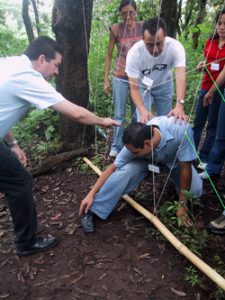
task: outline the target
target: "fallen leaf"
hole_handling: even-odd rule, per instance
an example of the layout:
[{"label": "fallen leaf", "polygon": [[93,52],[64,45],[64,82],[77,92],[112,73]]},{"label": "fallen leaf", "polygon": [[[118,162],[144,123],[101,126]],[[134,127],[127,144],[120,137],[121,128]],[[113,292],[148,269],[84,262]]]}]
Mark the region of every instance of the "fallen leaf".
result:
[{"label": "fallen leaf", "polygon": [[61,212],[51,217],[51,219],[52,221],[56,221],[57,220],[61,217],[62,213]]},{"label": "fallen leaf", "polygon": [[0,299],[5,299],[9,297],[10,293],[6,292],[2,292],[4,293],[0,294]]},{"label": "fallen leaf", "polygon": [[186,293],[182,291],[179,291],[174,288],[170,287],[170,290],[175,294],[179,296],[184,297],[186,296]]}]

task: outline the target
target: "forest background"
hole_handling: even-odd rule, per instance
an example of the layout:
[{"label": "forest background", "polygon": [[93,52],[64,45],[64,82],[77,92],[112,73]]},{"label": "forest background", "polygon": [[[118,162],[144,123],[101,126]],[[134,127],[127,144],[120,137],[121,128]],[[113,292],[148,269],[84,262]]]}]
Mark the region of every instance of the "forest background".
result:
[{"label": "forest background", "polygon": [[[108,43],[109,35],[108,26],[119,21],[118,7],[120,0],[98,0],[94,1],[88,0],[47,1],[41,0],[24,1],[0,0],[0,57],[21,54],[32,39],[40,35],[47,35],[55,37],[52,27],[56,33],[57,39],[63,38],[59,35],[55,25],[57,18],[57,13],[66,16],[67,20],[60,25],[64,26],[62,32],[75,42],[71,44],[73,58],[69,55],[68,45],[65,45],[66,57],[59,80],[51,82],[69,99],[92,110],[100,116],[113,116],[112,96],[106,96],[103,92],[104,64]],[[169,35],[177,38],[185,47],[187,58],[187,92],[185,109],[192,124],[197,93],[200,86],[202,74],[197,70],[196,66],[203,57],[203,51],[206,40],[215,29],[215,17],[218,11],[223,8],[224,1],[198,0],[183,1],[169,0],[158,1],[150,0],[137,0],[139,20],[144,20],[150,17],[162,15],[169,25]],[[64,119],[50,110],[41,110],[31,109],[28,115],[18,124],[14,128],[14,132],[22,147],[28,154],[31,165],[35,165],[42,160],[64,150],[81,149],[92,144],[95,150],[102,146],[98,139],[99,135],[107,136],[112,133],[97,127],[90,131],[78,124],[66,124]],[[205,231],[181,231],[178,227],[174,215],[177,203],[168,202],[160,208],[159,216],[185,244],[189,246],[192,251],[200,256],[207,239]],[[193,286],[201,286],[201,281],[196,270],[191,265],[186,271],[185,279]],[[224,264],[220,256],[216,254],[211,258],[219,273],[224,276]],[[224,299],[221,291],[214,288],[212,299]],[[107,138],[103,143],[106,153],[109,142]],[[79,68],[78,77],[70,75]],[[109,162],[101,158],[102,166]],[[67,79],[69,83],[68,89],[65,83]],[[71,72],[65,72],[67,66]],[[127,111],[127,122],[129,122],[129,115]],[[81,172],[88,172],[82,167]],[[94,161],[99,162],[98,158]]]},{"label": "forest background", "polygon": [[[52,28],[52,13],[53,7],[63,10],[68,14],[73,13],[72,18],[68,18],[71,24],[75,18],[81,22],[81,27],[85,27],[85,17],[93,18],[89,28],[77,28],[74,24],[70,27],[74,29],[74,36],[79,35],[86,42],[79,47],[71,45],[78,56],[78,62],[84,60],[80,73],[84,72],[84,76],[74,78],[75,82],[70,84],[79,86],[78,81],[86,80],[86,89],[91,91],[84,95],[77,90],[69,91],[64,83],[65,88],[61,90],[69,98],[73,98],[75,103],[87,107],[102,116],[113,116],[112,97],[106,96],[103,92],[104,62],[108,44],[108,25],[119,21],[118,7],[120,0],[108,1],[99,0],[93,1],[87,0],[77,1],[43,1],[29,0],[17,1],[13,0],[9,1],[0,0],[0,56],[15,55],[22,53],[29,41],[40,35],[49,35],[55,37]],[[207,0],[169,1],[137,0],[138,10],[138,20],[144,20],[153,16],[162,15],[168,24],[168,35],[173,36],[180,40],[185,47],[187,58],[187,93],[185,109],[192,123],[196,98],[202,75],[196,68],[198,62],[202,59],[203,51],[206,39],[215,29],[215,15],[223,6],[224,2]],[[85,134],[77,124],[65,129],[61,118],[50,110],[43,111],[31,110],[30,114],[14,128],[14,132],[24,147],[34,153],[33,158],[38,161],[49,152],[58,152],[62,148],[82,148],[84,144]],[[76,70],[77,61],[68,57],[69,66],[74,65],[70,70]],[[89,48],[89,56],[82,58],[81,51]],[[82,15],[82,10],[76,9],[74,3],[77,2],[77,8],[81,8],[85,6],[86,14]],[[60,82],[67,76],[65,71],[57,83],[60,90]],[[78,126],[78,132],[74,131],[74,126]],[[88,139],[88,143],[92,142],[94,137]],[[71,6],[75,7],[75,9],[67,10]],[[90,42],[87,36],[90,30]],[[76,140],[76,146],[70,142]],[[89,67],[84,71],[86,63]],[[86,137],[91,134],[87,131]],[[129,122],[129,115],[126,120]],[[77,139],[80,133],[81,138]],[[69,78],[69,82],[74,81]]]}]

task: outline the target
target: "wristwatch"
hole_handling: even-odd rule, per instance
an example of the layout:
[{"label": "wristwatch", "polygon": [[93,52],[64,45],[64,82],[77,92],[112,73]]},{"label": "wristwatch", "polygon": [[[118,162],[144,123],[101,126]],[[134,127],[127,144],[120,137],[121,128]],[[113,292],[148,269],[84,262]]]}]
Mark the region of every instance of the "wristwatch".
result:
[{"label": "wristwatch", "polygon": [[187,206],[187,201],[181,200],[179,202],[179,207],[186,208]]},{"label": "wristwatch", "polygon": [[178,98],[177,101],[177,103],[179,103],[183,105],[185,104],[185,100],[180,98]]},{"label": "wristwatch", "polygon": [[11,142],[7,142],[7,143],[10,148],[18,144],[18,141],[16,140],[12,140]]}]

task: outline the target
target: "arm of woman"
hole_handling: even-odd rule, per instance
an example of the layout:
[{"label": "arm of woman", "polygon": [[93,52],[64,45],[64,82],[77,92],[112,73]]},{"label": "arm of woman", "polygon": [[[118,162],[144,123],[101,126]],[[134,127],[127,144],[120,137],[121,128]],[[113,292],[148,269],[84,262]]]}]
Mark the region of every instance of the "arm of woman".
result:
[{"label": "arm of woman", "polygon": [[104,84],[103,89],[104,87],[104,91],[108,96],[110,92],[110,87],[109,76],[110,66],[111,64],[114,47],[116,43],[116,39],[114,34],[113,33],[111,29],[110,32],[109,43],[107,52],[105,62],[105,69]]}]

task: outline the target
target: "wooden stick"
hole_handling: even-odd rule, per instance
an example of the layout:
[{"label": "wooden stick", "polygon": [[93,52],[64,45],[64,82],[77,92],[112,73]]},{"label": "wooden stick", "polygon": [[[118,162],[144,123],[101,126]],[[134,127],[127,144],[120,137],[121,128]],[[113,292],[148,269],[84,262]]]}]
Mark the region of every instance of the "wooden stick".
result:
[{"label": "wooden stick", "polygon": [[[176,238],[158,218],[143,207],[131,198],[129,195],[126,194],[122,196],[123,199],[144,216],[151,222],[154,224],[154,225],[164,236],[177,250],[189,260],[204,273],[213,281],[220,287],[224,290],[225,290],[225,279],[193,253],[182,243]],[[91,161],[85,157],[83,159],[99,176],[101,175],[101,171],[94,165],[93,165]]]}]

